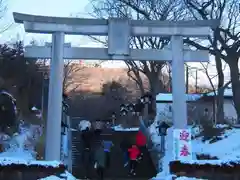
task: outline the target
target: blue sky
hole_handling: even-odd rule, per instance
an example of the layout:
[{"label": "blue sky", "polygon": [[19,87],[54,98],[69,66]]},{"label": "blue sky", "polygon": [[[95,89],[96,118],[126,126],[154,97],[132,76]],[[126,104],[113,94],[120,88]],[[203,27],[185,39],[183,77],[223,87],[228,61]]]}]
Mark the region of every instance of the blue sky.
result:
[{"label": "blue sky", "polygon": [[[77,15],[83,17],[90,17],[87,12],[90,12],[90,6],[88,0],[56,0],[6,0],[8,3],[8,10],[6,15],[1,23],[2,24],[13,22],[12,12],[16,12],[23,13],[39,15],[52,16],[68,17],[72,15],[73,16]],[[14,24],[12,28],[8,31],[2,34],[0,38],[1,42],[5,41],[9,41],[13,39],[17,38],[17,34],[19,34],[20,38],[25,40],[25,44],[29,42],[32,38],[39,39],[43,41],[47,40],[50,41],[51,37],[47,35],[40,35],[25,33],[22,25]],[[77,38],[72,36],[67,36],[66,41],[70,42],[76,45],[82,45],[87,46],[94,45],[85,37],[81,37]]]}]

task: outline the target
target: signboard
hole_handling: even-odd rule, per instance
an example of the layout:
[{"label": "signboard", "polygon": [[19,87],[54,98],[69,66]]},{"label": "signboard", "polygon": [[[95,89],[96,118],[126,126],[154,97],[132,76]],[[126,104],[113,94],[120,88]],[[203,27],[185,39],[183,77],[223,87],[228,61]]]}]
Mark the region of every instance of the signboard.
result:
[{"label": "signboard", "polygon": [[192,160],[192,155],[191,138],[191,129],[174,129],[173,140],[173,150],[174,160]]}]

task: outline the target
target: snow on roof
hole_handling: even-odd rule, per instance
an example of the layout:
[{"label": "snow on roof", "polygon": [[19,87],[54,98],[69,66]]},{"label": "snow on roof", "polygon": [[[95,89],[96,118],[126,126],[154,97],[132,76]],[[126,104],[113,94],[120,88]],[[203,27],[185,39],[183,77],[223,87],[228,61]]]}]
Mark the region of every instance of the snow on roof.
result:
[{"label": "snow on roof", "polygon": [[183,176],[179,177],[178,177],[174,180],[208,180],[206,179],[201,179],[192,177],[188,177]]},{"label": "snow on roof", "polygon": [[[233,96],[232,89],[230,88],[226,88],[224,91],[224,96],[227,97],[232,97]],[[206,96],[215,96],[215,94],[216,92],[216,96],[218,94],[217,89],[214,94],[214,92],[207,93]]]},{"label": "snow on roof", "polygon": [[117,125],[119,126],[115,126],[111,128],[115,131],[137,131],[140,129],[138,127],[134,128],[123,128],[122,125]]},{"label": "snow on roof", "polygon": [[[172,102],[173,100],[172,94],[170,93],[159,93],[156,97],[156,101],[167,101]],[[202,95],[200,94],[185,94],[186,96],[186,101],[195,101],[199,99]]]}]

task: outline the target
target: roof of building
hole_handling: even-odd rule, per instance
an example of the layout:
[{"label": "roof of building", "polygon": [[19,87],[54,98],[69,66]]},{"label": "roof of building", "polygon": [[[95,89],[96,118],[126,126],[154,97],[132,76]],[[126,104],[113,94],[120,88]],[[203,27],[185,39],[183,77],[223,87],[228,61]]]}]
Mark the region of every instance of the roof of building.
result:
[{"label": "roof of building", "polygon": [[[226,88],[224,91],[224,97],[232,97],[233,96],[232,89],[230,88]],[[204,95],[207,96],[215,96],[215,93],[217,96],[218,92],[217,89],[214,94],[214,91],[210,92]]]},{"label": "roof of building", "polygon": [[[156,101],[163,101],[172,102],[173,100],[172,94],[170,93],[159,93],[156,97]],[[185,94],[186,96],[186,101],[195,101],[199,99],[202,95],[203,94]]]},{"label": "roof of building", "polygon": [[[185,94],[186,96],[186,101],[195,101],[201,98],[201,97],[205,97],[207,96],[212,97],[218,94],[217,89],[214,94],[214,91],[208,93],[202,94]],[[172,102],[173,100],[172,93],[159,93],[156,97],[156,101],[161,102],[161,101],[164,102]],[[230,88],[226,88],[224,92],[224,97],[227,97],[228,98],[233,96],[232,89]]]}]

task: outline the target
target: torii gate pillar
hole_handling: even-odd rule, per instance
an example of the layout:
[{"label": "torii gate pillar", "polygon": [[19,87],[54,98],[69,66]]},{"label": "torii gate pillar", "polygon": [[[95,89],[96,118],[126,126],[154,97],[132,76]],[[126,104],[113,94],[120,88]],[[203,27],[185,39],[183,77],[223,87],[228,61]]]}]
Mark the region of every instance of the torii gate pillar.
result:
[{"label": "torii gate pillar", "polygon": [[[64,41],[64,33],[62,32],[55,32],[52,36],[52,45],[51,49],[52,51],[52,56],[50,66],[50,71],[49,92],[48,111],[47,116],[46,137],[45,159],[48,160],[56,160],[60,158],[61,138],[59,138],[59,135],[61,135],[61,121],[56,121],[53,119],[57,119],[61,120],[62,112],[62,105],[63,83],[63,79],[64,61],[63,57]],[[55,152],[54,149],[58,149]]]},{"label": "torii gate pillar", "polygon": [[[172,60],[171,65],[172,63],[172,85],[173,105],[172,103],[173,109],[173,119],[174,127],[180,129],[186,129],[187,127],[187,112],[186,97],[185,92],[186,94],[185,81],[185,75],[184,77],[185,71],[184,67],[183,48],[183,37],[181,36],[172,36],[171,39]],[[181,120],[177,119],[181,117]]]}]

